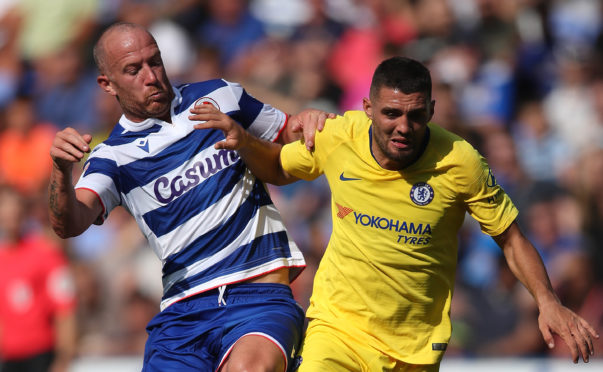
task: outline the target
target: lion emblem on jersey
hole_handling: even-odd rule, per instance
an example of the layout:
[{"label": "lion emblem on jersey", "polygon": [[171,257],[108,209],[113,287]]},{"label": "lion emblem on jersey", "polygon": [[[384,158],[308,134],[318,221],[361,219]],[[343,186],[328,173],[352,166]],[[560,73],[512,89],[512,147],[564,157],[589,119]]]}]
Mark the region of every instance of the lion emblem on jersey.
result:
[{"label": "lion emblem on jersey", "polygon": [[434,196],[434,191],[432,187],[428,184],[424,182],[418,182],[420,183],[415,183],[411,189],[410,194],[411,199],[416,205],[423,206],[429,204],[433,200]]}]

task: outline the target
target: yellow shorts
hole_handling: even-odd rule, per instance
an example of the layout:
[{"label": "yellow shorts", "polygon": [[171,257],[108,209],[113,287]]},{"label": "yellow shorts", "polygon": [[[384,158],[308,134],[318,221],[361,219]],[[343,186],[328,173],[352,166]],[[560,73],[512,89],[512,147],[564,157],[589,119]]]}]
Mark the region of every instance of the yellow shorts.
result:
[{"label": "yellow shorts", "polygon": [[439,372],[439,364],[421,365],[408,364],[387,355],[361,341],[356,339],[321,321],[314,319],[309,322],[301,353],[302,359],[298,372],[373,372],[377,371],[386,372]]}]

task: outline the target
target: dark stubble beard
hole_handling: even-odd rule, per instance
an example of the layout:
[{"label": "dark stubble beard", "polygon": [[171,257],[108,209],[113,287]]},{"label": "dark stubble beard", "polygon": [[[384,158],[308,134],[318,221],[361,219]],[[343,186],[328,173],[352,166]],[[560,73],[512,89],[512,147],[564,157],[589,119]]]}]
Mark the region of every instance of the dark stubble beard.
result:
[{"label": "dark stubble beard", "polygon": [[374,138],[377,145],[382,153],[386,158],[399,164],[400,168],[401,169],[412,163],[414,160],[415,154],[416,152],[414,146],[409,149],[409,150],[401,152],[393,152],[387,147],[389,140],[382,137],[378,136],[373,133]]}]

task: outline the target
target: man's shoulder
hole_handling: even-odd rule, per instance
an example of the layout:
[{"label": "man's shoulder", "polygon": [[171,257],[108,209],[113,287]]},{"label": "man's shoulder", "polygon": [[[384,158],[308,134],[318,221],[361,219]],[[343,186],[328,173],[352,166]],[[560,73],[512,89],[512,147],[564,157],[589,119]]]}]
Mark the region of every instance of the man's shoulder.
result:
[{"label": "man's shoulder", "polygon": [[117,123],[106,139],[99,144],[100,145],[109,147],[122,145],[133,142],[141,138],[147,137],[149,135],[157,132],[161,130],[161,125],[155,123],[151,123],[145,127],[139,130],[132,130],[125,127],[120,124],[122,123]]},{"label": "man's shoulder", "polygon": [[480,177],[485,166],[484,159],[474,146],[462,137],[430,122],[429,126],[430,132],[429,155],[434,163],[443,169],[447,169],[447,173],[454,176],[457,184],[468,184]]},{"label": "man's shoulder", "polygon": [[175,111],[185,110],[199,100],[205,100],[201,103],[212,104],[220,109],[220,102],[224,103],[224,100],[233,100],[237,102],[243,91],[243,88],[240,84],[217,78],[209,80],[185,84],[176,87],[181,97],[180,109]]},{"label": "man's shoulder", "polygon": [[178,89],[182,95],[198,94],[200,92],[210,92],[216,89],[229,85],[229,82],[223,79],[217,78],[203,81],[188,83],[177,86],[176,89]]},{"label": "man's shoulder", "polygon": [[428,125],[430,132],[430,141],[433,141],[438,149],[448,149],[451,153],[459,154],[474,153],[476,150],[468,141],[459,135],[448,130],[434,123],[430,122]]},{"label": "man's shoulder", "polygon": [[368,133],[368,129],[371,125],[371,121],[366,115],[364,111],[346,111],[343,115],[339,115],[333,119],[328,119],[325,125],[325,129],[329,134],[341,136],[343,138],[353,138],[359,136],[359,135]]},{"label": "man's shoulder", "polygon": [[370,120],[364,111],[360,110],[351,110],[347,111],[343,114],[342,119],[350,124],[357,125],[370,125]]}]

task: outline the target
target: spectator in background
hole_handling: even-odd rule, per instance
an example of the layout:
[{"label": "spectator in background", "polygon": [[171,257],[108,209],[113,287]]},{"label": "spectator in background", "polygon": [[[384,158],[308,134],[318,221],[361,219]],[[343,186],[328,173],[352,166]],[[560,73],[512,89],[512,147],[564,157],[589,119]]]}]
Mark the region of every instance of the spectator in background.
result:
[{"label": "spectator in background", "polygon": [[52,165],[52,161],[46,158],[52,144],[56,127],[49,123],[38,120],[34,108],[35,103],[30,96],[19,96],[9,104],[5,112],[5,128],[0,133],[0,182],[8,184],[31,196],[45,192]]},{"label": "spectator in background", "polygon": [[22,0],[18,6],[18,12],[21,22],[19,37],[19,56],[26,68],[25,72],[27,79],[23,84],[27,93],[36,95],[34,102],[38,114],[58,127],[73,126],[82,127],[89,124],[93,114],[91,107],[93,106],[91,94],[95,86],[94,76],[86,75],[83,51],[90,40],[97,25],[96,14],[98,7],[98,0],[59,0],[51,2],[40,0]]},{"label": "spectator in background", "polygon": [[405,53],[418,60],[429,61],[433,59],[436,54],[460,41],[460,31],[457,23],[454,22],[452,3],[446,0],[425,0],[419,1],[406,2],[412,5],[411,12],[407,18],[409,29],[413,30],[407,35],[411,36],[403,46]]},{"label": "spectator in background", "polygon": [[[572,185],[572,190],[577,197],[581,207],[580,210],[583,217],[584,224],[583,229],[586,247],[594,262],[594,267],[603,267],[603,193],[600,191],[603,190],[603,147],[593,149],[582,154],[576,165],[576,177]],[[596,279],[598,283],[603,283],[603,270],[595,270]]]},{"label": "spectator in background", "polygon": [[19,5],[17,0],[7,0],[0,3],[0,109],[4,107],[12,101],[17,95],[19,87],[22,70],[19,57],[18,38],[20,31],[20,16],[18,10]]},{"label": "spectator in background", "polygon": [[[556,50],[555,58],[558,76],[558,81],[549,93],[544,97],[543,106],[547,121],[556,133],[558,133],[563,142],[567,159],[572,162],[577,162],[582,152],[594,147],[600,147],[603,143],[603,125],[600,125],[596,109],[595,100],[590,89],[592,81],[592,66],[589,58],[591,52],[579,44],[575,45],[565,45]],[[572,174],[566,174],[563,178],[568,177]]]},{"label": "spectator in background", "polygon": [[489,131],[481,131],[477,141],[477,146],[484,155],[488,162],[496,177],[497,183],[501,185],[507,194],[513,199],[515,203],[521,207],[525,200],[527,191],[532,182],[529,176],[521,166],[518,160],[516,146],[509,132],[504,128],[499,128]]},{"label": "spectator in background", "polygon": [[43,69],[37,68],[31,89],[31,94],[35,97],[34,101],[37,115],[49,121],[59,128],[73,127],[83,131],[90,130],[97,113],[95,109],[95,99],[97,92],[97,87],[94,72],[86,63],[82,50],[72,45],[68,45],[54,53],[53,57],[45,61]]},{"label": "spectator in background", "polygon": [[567,149],[558,145],[564,140],[549,126],[541,102],[537,100],[529,100],[521,103],[518,109],[518,113],[513,128],[513,140],[516,146],[518,158],[526,174],[534,181],[548,182],[555,183],[570,164],[567,154]]},{"label": "spectator in background", "polygon": [[340,89],[331,79],[324,68],[331,51],[332,40],[319,30],[298,32],[295,37],[286,43],[276,38],[269,38],[259,43],[241,59],[235,69],[231,69],[238,81],[243,81],[250,90],[270,98],[270,102],[276,102],[279,106],[287,107],[289,111],[297,111],[309,107],[315,107],[330,112],[336,111],[341,95]]},{"label": "spectator in background", "polygon": [[96,15],[98,8],[98,0],[59,0],[51,2],[40,0],[23,0],[18,2],[16,12],[19,21],[18,44],[18,53],[20,66],[23,70],[20,85],[23,92],[34,96],[33,104],[39,117],[59,127],[72,126],[83,127],[90,124],[93,113],[90,109],[93,105],[91,94],[95,86],[93,77],[85,73],[85,56],[81,55],[97,26]]},{"label": "spectator in background", "polygon": [[[561,213],[556,213],[559,209],[556,204],[563,196],[564,192],[554,185],[543,183],[536,183],[532,187],[525,210],[524,222],[527,228],[529,237],[540,254],[551,278],[551,282],[555,285],[559,282],[560,277],[558,273],[568,257],[584,252],[585,247],[580,235],[580,228],[563,228],[567,226],[559,218]],[[572,214],[573,209],[566,205],[563,210],[564,215],[573,216],[567,219],[572,222],[580,219],[580,215]]]},{"label": "spectator in background", "polygon": [[335,19],[329,14],[328,7],[330,0],[310,0],[306,2],[309,9],[309,14],[303,23],[297,25],[291,38],[295,39],[297,35],[306,33],[307,32],[317,32],[326,34],[325,38],[329,41],[337,40],[341,35],[345,28],[345,26],[342,22]]},{"label": "spectator in background", "polygon": [[17,191],[9,186],[0,186],[0,304],[0,371],[5,372],[67,372],[76,350],[75,293],[67,259],[63,254],[60,246],[43,232],[29,229],[26,201]]},{"label": "spectator in background", "polygon": [[[561,300],[570,308],[598,329],[603,329],[603,285],[596,279],[597,263],[590,254],[584,252],[579,254],[567,255],[564,259],[563,265],[559,266],[559,277],[561,278],[556,285],[556,289],[559,294]],[[567,346],[561,344],[560,347],[549,351],[549,355],[556,357],[561,357],[568,354]],[[593,339],[594,346],[598,351],[603,345],[603,339]]]},{"label": "spectator in background", "polygon": [[200,25],[196,31],[196,40],[201,44],[215,47],[220,51],[221,63],[227,69],[238,58],[252,46],[261,40],[265,38],[266,34],[262,23],[250,14],[246,0],[209,0],[207,5],[209,18],[205,22]]},{"label": "spectator in background", "polygon": [[18,7],[18,11],[22,21],[20,36],[20,54],[23,59],[34,66],[35,70],[43,70],[49,61],[59,59],[62,49],[72,47],[79,51],[89,42],[97,24],[96,17],[99,0],[57,0],[50,2],[43,0],[20,0]]},{"label": "spectator in background", "polygon": [[[464,302],[460,304],[458,300],[453,299],[452,311],[454,347],[461,349],[464,355],[479,357],[490,356],[526,356],[543,355],[546,351],[546,345],[543,341],[538,328],[538,310],[528,291],[520,284],[509,268],[502,254],[497,254],[495,261],[496,268],[489,273],[494,273],[487,284],[481,287],[472,287],[462,286],[455,288],[455,298],[458,294]],[[557,349],[563,344],[560,339],[556,339]],[[456,337],[457,329],[462,330]]]},{"label": "spectator in background", "polygon": [[224,75],[221,63],[218,49],[214,47],[210,47],[198,46],[194,54],[195,56],[192,67],[190,69],[187,75],[189,80],[201,81],[214,79]]}]

